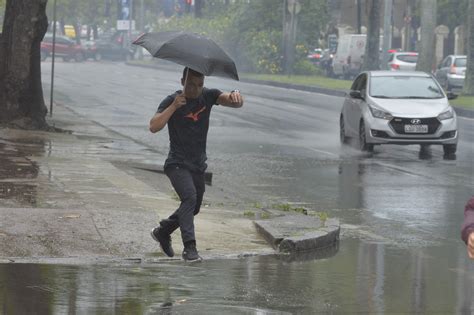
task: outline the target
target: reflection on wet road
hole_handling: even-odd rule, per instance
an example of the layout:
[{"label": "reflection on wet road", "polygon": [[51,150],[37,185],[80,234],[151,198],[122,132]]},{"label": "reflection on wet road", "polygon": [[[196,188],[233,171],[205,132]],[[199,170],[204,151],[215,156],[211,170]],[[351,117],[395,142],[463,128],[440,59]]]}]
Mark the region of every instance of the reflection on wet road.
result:
[{"label": "reflection on wet road", "polygon": [[272,256],[230,260],[205,261],[199,264],[167,263],[140,265],[102,265],[78,266],[14,264],[0,265],[0,302],[6,314],[19,314],[35,312],[43,314],[98,314],[102,313],[129,314],[301,314],[332,313],[421,313],[432,314],[469,313],[474,311],[474,266],[455,253],[457,249],[437,247],[405,251],[379,243],[366,243],[350,240],[344,242],[336,255],[328,259],[288,263],[284,260]]},{"label": "reflection on wet road", "polygon": [[36,205],[36,183],[29,180],[34,180],[38,175],[39,166],[35,162],[28,159],[28,156],[35,155],[41,155],[44,151],[44,143],[42,140],[32,141],[25,143],[12,142],[6,139],[0,138],[0,199],[12,199],[21,204],[32,205]]}]

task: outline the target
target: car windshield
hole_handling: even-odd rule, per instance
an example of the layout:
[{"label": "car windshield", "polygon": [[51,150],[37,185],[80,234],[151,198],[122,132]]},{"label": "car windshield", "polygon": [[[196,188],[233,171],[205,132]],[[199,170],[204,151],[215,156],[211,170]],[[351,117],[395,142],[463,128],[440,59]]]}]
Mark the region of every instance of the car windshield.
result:
[{"label": "car windshield", "polygon": [[434,80],[430,77],[408,76],[377,76],[371,78],[370,87],[370,96],[377,98],[407,98],[430,99],[445,97],[442,92]]},{"label": "car windshield", "polygon": [[401,61],[403,61],[409,63],[417,63],[418,57],[418,55],[412,54],[405,54],[403,55],[397,55],[397,57],[396,58]]},{"label": "car windshield", "polygon": [[456,58],[454,65],[454,66],[459,67],[466,67],[467,59],[468,58]]}]

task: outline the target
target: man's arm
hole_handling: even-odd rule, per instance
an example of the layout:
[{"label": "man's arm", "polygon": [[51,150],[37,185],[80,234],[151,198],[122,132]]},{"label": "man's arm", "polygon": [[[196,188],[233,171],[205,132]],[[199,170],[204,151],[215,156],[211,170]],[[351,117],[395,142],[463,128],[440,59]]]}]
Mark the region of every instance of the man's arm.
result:
[{"label": "man's arm", "polygon": [[242,95],[241,95],[239,90],[235,90],[229,93],[221,93],[217,99],[216,103],[223,106],[235,108],[239,108],[243,106],[244,101]]},{"label": "man's arm", "polygon": [[186,104],[186,99],[183,94],[179,94],[174,100],[163,112],[157,113],[154,115],[150,121],[149,126],[149,130],[153,133],[155,133],[163,129],[175,111],[182,106]]}]

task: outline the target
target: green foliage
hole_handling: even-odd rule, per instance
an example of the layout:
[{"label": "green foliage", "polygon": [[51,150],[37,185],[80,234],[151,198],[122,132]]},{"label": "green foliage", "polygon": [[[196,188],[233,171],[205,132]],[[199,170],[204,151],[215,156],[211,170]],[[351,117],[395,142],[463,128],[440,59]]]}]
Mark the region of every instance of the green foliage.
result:
[{"label": "green foliage", "polygon": [[241,49],[240,61],[246,61],[247,69],[253,72],[273,74],[280,73],[281,71],[281,51],[280,53],[281,32],[275,31],[267,32],[269,31],[259,31],[254,33],[249,33],[244,37],[244,41],[246,48]]},{"label": "green foliage", "polygon": [[466,22],[467,15],[468,9],[468,0],[459,0],[455,1],[449,0],[437,0],[437,23],[438,25],[442,24],[448,26],[452,33],[456,27]]},{"label": "green foliage", "polygon": [[[206,0],[206,4],[203,14],[206,19],[196,19],[191,15],[179,17],[173,17],[164,23],[155,23],[154,31],[175,30],[182,30],[194,32],[209,36],[222,46],[236,62],[240,70],[244,71],[271,74],[282,73],[282,57],[283,1],[266,0],[252,1],[236,1],[226,6],[223,1],[213,0]],[[302,8],[298,16],[298,25],[296,55],[296,67],[300,73],[313,74],[314,67],[309,66],[303,62],[298,63],[306,58],[308,48],[317,46],[321,32],[325,30],[327,19],[325,0],[301,0]]]}]

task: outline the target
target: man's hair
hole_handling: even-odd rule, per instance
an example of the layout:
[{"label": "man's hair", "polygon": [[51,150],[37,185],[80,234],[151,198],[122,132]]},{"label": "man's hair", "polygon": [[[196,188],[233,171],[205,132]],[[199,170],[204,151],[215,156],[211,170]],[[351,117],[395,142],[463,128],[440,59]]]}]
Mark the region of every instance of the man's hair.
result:
[{"label": "man's hair", "polygon": [[186,67],[185,67],[183,71],[183,73],[182,78],[185,79],[186,77],[187,72],[189,69],[189,74],[196,77],[201,77],[205,76],[203,74],[196,71],[190,68]]}]

